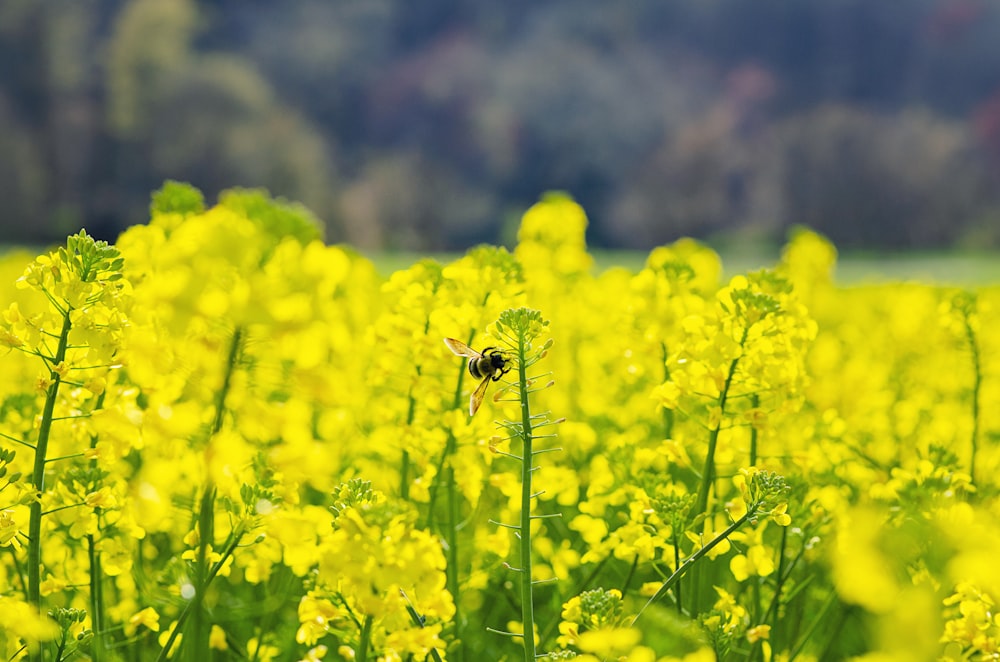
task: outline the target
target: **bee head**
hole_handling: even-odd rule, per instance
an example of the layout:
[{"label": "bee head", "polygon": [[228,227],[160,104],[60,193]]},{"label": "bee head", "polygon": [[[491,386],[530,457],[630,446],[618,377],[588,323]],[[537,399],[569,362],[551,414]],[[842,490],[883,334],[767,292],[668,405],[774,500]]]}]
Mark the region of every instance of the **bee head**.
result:
[{"label": "bee head", "polygon": [[494,371],[501,371],[505,373],[509,368],[509,361],[500,350],[492,349],[488,355],[490,365]]}]

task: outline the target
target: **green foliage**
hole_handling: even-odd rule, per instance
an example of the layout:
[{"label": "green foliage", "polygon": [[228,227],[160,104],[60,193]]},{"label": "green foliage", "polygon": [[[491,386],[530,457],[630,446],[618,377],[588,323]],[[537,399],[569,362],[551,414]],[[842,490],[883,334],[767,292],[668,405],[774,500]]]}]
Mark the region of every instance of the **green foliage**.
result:
[{"label": "green foliage", "polygon": [[265,190],[230,189],[220,194],[219,205],[238,213],[259,224],[263,230],[277,241],[284,237],[293,237],[303,244],[322,238],[322,226],[318,219],[306,208],[300,204],[290,203],[282,199],[272,199]]},{"label": "green foliage", "polygon": [[183,215],[200,213],[204,211],[204,197],[200,190],[189,184],[168,179],[159,190],[153,193],[150,206],[150,215],[155,216],[159,214],[179,214]]}]

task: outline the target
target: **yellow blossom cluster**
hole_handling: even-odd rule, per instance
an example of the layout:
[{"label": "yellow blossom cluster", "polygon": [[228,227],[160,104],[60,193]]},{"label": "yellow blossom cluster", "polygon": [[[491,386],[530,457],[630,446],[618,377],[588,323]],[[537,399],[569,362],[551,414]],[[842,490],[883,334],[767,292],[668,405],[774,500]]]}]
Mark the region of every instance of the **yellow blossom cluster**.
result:
[{"label": "yellow blossom cluster", "polygon": [[[484,245],[446,262],[424,259],[388,275],[349,247],[326,245],[307,210],[257,191],[229,191],[210,207],[192,187],[170,182],[154,196],[149,222],[129,229],[110,247],[82,233],[37,258],[17,251],[0,256],[0,657],[13,660],[91,659],[418,660],[514,660],[524,632],[531,632],[543,659],[618,660],[986,660],[1000,651],[1000,483],[1000,288],[904,283],[842,286],[833,279],[837,252],[822,236],[796,230],[773,269],[725,276],[717,253],[688,238],[652,250],[641,268],[596,270],[586,245],[587,215],[569,196],[551,193],[525,213],[513,250]],[[482,352],[506,347],[498,317],[521,306],[542,312],[550,344],[535,346],[529,395],[536,422],[530,518],[534,623],[525,623],[517,558],[522,477],[510,421],[522,421],[514,369],[489,383],[480,411],[469,417],[469,398],[483,378],[442,341],[449,337]]]}]

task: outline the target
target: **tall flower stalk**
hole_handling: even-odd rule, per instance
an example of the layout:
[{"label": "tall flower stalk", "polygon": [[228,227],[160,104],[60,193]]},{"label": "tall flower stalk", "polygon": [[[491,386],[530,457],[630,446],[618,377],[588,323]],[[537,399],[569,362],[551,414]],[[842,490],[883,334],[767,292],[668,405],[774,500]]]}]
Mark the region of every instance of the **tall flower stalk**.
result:
[{"label": "tall flower stalk", "polygon": [[[536,658],[534,634],[535,622],[533,596],[531,520],[549,517],[545,515],[532,515],[532,501],[537,495],[532,488],[532,476],[537,467],[534,463],[534,456],[552,449],[535,450],[536,429],[553,424],[547,413],[531,414],[530,394],[548,386],[533,387],[537,376],[529,377],[529,370],[545,356],[552,343],[551,338],[536,348],[534,342],[548,325],[539,312],[525,308],[505,310],[491,331],[506,347],[517,367],[517,379],[513,386],[516,391],[520,414],[520,421],[503,421],[499,424],[505,429],[509,438],[520,442],[521,454],[504,453],[509,457],[520,462],[521,472],[520,515],[518,525],[497,523],[515,531],[518,539],[518,567],[512,569],[519,574],[523,634],[522,635],[524,661],[529,662]],[[492,631],[517,637],[517,633]]]},{"label": "tall flower stalk", "polygon": [[980,344],[977,338],[978,318],[976,310],[976,298],[974,294],[967,292],[963,292],[953,298],[952,305],[959,315],[961,320],[961,327],[969,347],[974,376],[971,398],[971,412],[972,424],[970,436],[969,467],[969,474],[974,484],[976,480],[976,467],[980,421],[980,406],[983,372],[980,351]]},{"label": "tall flower stalk", "polygon": [[[50,458],[49,450],[54,422],[62,420],[72,423],[74,407],[69,407],[69,414],[57,416],[57,407],[63,408],[61,387],[65,384],[83,388],[83,392],[98,393],[103,389],[103,378],[97,375],[110,369],[122,340],[122,332],[125,326],[124,299],[130,288],[122,278],[123,260],[116,248],[94,240],[83,231],[68,238],[65,246],[52,253],[38,257],[27,269],[18,282],[18,287],[39,290],[49,302],[49,312],[24,317],[14,305],[5,316],[11,325],[4,337],[7,345],[41,358],[47,372],[39,378],[38,387],[44,390],[44,401],[33,446],[34,456],[30,481],[33,493],[29,506],[26,594],[28,602],[40,610],[42,605],[41,594],[44,502],[48,488],[46,475],[52,463],[78,455]],[[45,657],[40,643],[29,650],[29,660],[40,661]]]}]

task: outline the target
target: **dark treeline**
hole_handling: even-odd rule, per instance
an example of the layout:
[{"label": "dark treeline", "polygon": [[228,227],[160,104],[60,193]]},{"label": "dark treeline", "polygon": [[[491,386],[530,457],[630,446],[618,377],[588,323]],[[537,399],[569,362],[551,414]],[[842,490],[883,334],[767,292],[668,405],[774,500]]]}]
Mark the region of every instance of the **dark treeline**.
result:
[{"label": "dark treeline", "polygon": [[0,0],[0,241],[51,241],[82,226],[105,238],[146,218],[149,194],[168,178],[189,181],[211,196],[224,188],[255,185],[304,204],[327,224],[327,238],[372,248],[459,249],[480,241],[508,241],[512,221],[546,189],[563,189],[577,198],[590,213],[592,244],[647,248],[680,236],[733,232],[744,238],[778,238],[791,224],[808,224],[846,247],[1000,246],[1000,4],[990,0],[633,0],[508,0],[501,2],[431,0]]}]

